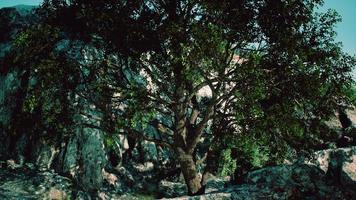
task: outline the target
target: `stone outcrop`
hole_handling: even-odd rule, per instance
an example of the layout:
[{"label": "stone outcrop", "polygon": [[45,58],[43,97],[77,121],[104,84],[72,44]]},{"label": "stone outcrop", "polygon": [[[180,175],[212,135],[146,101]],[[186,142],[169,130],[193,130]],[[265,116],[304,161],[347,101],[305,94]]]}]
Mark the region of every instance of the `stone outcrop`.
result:
[{"label": "stone outcrop", "polygon": [[47,170],[51,168],[54,159],[57,154],[58,151],[56,147],[52,144],[52,145],[43,140],[41,141],[39,141],[37,145],[36,145],[32,154],[32,159],[39,170]]},{"label": "stone outcrop", "polygon": [[315,152],[312,159],[305,161],[308,164],[316,166],[322,170],[326,174],[329,181],[332,181],[343,186],[347,186],[356,187],[356,147],[351,148],[347,148],[331,149]]},{"label": "stone outcrop", "polygon": [[186,186],[184,183],[178,182],[172,182],[166,181],[162,180],[164,181],[160,181],[159,186],[159,195],[168,198],[173,197],[183,196],[188,193],[186,192],[188,191]]},{"label": "stone outcrop", "polygon": [[107,159],[104,144],[104,136],[103,132],[97,129],[80,126],[78,126],[75,133],[69,138],[67,143],[63,142],[60,152],[57,156],[56,171],[72,178],[77,181],[78,185],[85,190],[90,191],[97,190],[102,186],[103,180],[103,175],[102,173],[107,163]]},{"label": "stone outcrop", "polygon": [[79,165],[78,182],[82,185],[84,189],[89,190],[87,191],[98,189],[101,187],[103,180],[102,171],[106,164],[106,158],[103,141],[103,133],[98,130],[87,128],[83,128],[80,136],[82,141],[80,144],[80,157],[78,161]]},{"label": "stone outcrop", "polygon": [[[101,124],[88,118],[87,116],[93,116],[99,119],[102,117],[97,112],[95,107],[87,102],[84,98],[75,97],[71,98],[69,94],[67,100],[76,106],[75,110],[77,114],[68,116],[73,123],[62,129],[67,131],[54,131],[50,127],[54,125],[50,123],[45,123],[40,130],[38,128],[31,129],[32,122],[28,122],[28,127],[14,131],[12,130],[13,124],[22,113],[24,100],[27,95],[26,91],[36,83],[36,78],[33,74],[26,77],[27,82],[22,80],[27,69],[20,69],[16,66],[1,66],[2,58],[9,49],[11,49],[12,41],[17,32],[36,21],[36,15],[31,12],[33,7],[20,6],[15,8],[4,8],[0,9],[1,20],[0,27],[1,36],[0,37],[0,118],[0,160],[6,160],[13,159],[16,164],[20,166],[27,162],[33,163],[36,168],[45,171],[52,169],[61,174],[76,180],[77,185],[86,190],[90,191],[99,189],[103,182],[102,171],[106,165],[107,161],[104,143],[104,135],[103,131],[92,127],[92,124],[100,128]],[[76,92],[81,92],[82,88],[78,87]],[[33,123],[42,124],[41,120]],[[78,52],[75,52],[76,55],[82,55]],[[83,56],[77,58],[84,60]],[[64,48],[66,45],[58,45]],[[22,126],[20,123],[15,126]]]},{"label": "stone outcrop", "polygon": [[[356,198],[355,176],[356,152],[356,147],[351,148],[335,149],[321,151],[317,152],[314,162],[309,161],[297,163],[289,165],[284,165],[269,167],[254,171],[248,173],[244,179],[243,184],[231,186],[214,192],[199,196],[191,197],[186,196],[173,199],[178,200],[213,200],[217,199],[222,200],[265,199],[352,199]],[[315,162],[319,163],[318,166]]]}]

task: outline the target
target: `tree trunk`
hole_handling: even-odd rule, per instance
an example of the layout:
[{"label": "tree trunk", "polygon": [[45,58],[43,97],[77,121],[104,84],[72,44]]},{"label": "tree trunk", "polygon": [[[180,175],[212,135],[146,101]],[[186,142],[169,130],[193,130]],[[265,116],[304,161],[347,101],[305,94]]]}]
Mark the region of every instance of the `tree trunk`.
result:
[{"label": "tree trunk", "polygon": [[211,176],[216,172],[217,168],[218,168],[217,163],[218,156],[214,150],[210,149],[209,150],[207,153],[206,164],[204,172],[202,176],[202,180],[201,181],[202,187],[205,187]]},{"label": "tree trunk", "polygon": [[204,192],[201,183],[201,178],[198,174],[197,170],[196,169],[196,165],[193,159],[193,155],[189,154],[186,153],[181,150],[176,152],[178,152],[178,158],[180,165],[186,184],[188,188],[188,195],[190,196],[202,194]]}]

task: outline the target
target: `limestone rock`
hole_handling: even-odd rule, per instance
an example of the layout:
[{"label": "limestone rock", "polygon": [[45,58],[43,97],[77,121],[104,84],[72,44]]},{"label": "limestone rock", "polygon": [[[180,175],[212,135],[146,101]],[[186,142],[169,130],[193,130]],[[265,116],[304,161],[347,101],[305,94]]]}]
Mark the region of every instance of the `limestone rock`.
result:
[{"label": "limestone rock", "polygon": [[78,158],[78,136],[76,136],[71,138],[65,147],[63,147],[63,151],[65,152],[63,156],[63,163],[60,164],[62,167],[61,173],[62,172],[66,174],[70,174],[73,178],[76,174],[77,166],[78,166],[77,162]]},{"label": "limestone rock", "polygon": [[57,152],[54,146],[49,144],[45,141],[41,141],[36,147],[33,153],[34,162],[37,167],[41,170],[46,170],[50,169],[55,156]]},{"label": "limestone rock", "polygon": [[48,199],[51,200],[64,200],[68,198],[66,193],[63,191],[59,190],[55,188],[51,188],[48,194]]},{"label": "limestone rock", "polygon": [[209,177],[211,178],[207,181],[205,191],[206,193],[210,193],[220,191],[224,189],[226,182],[226,181],[220,178],[216,177],[212,176],[214,177]]},{"label": "limestone rock", "polygon": [[327,178],[331,181],[336,181],[343,185],[349,185],[355,184],[356,180],[356,147],[351,147],[349,148],[345,148],[331,149],[319,151],[314,154],[313,158],[305,161],[305,163],[316,166],[323,170],[329,177]]},{"label": "limestone rock", "polygon": [[142,141],[142,148],[144,156],[144,162],[147,161],[153,161],[153,162],[157,161],[158,157],[158,153],[157,151],[156,144],[152,142],[144,141]]},{"label": "limestone rock", "polygon": [[105,180],[111,185],[115,186],[117,184],[118,180],[118,178],[115,174],[104,171],[106,170],[104,168],[103,171],[102,170],[104,180]]},{"label": "limestone rock", "polygon": [[158,191],[161,196],[166,197],[175,197],[182,196],[187,194],[187,188],[185,184],[184,183],[176,182],[163,181],[165,180],[161,181],[160,182],[158,188],[159,191]]},{"label": "limestone rock", "polygon": [[135,184],[135,180],[133,176],[128,170],[123,167],[118,167],[116,170],[120,177],[121,181],[125,183],[125,184],[129,186],[133,186]]},{"label": "limestone rock", "polygon": [[[70,179],[62,177],[57,174],[53,172],[48,171],[44,172],[39,172],[35,170],[25,167],[27,168],[21,167],[23,168],[10,169],[12,168],[4,168],[0,169],[0,199],[25,199],[23,200],[32,199],[43,199],[60,200],[71,199],[73,187]],[[26,165],[30,165],[30,163],[26,163]]]},{"label": "limestone rock", "polygon": [[[327,150],[316,154],[322,157],[317,157],[316,161],[319,161],[319,165],[308,163],[298,163],[290,165],[285,164],[280,166],[268,167],[248,173],[244,179],[243,184],[231,186],[229,187],[211,191],[207,190],[207,194],[191,197],[183,196],[172,199],[179,200],[211,200],[219,199],[240,200],[285,199],[356,199],[355,178],[354,180],[356,159],[355,158],[355,147],[352,148]],[[209,181],[218,181],[218,178],[213,178]],[[219,187],[219,184],[213,187]],[[174,188],[172,185],[168,188]]]},{"label": "limestone rock", "polygon": [[154,164],[151,162],[144,162],[146,163],[135,165],[134,167],[137,171],[141,173],[146,172],[152,171],[154,168]]},{"label": "limestone rock", "polygon": [[81,159],[80,168],[80,172],[78,176],[78,182],[84,187],[82,188],[89,191],[97,189],[102,186],[103,180],[102,171],[106,164],[106,156],[104,148],[103,139],[103,133],[96,129],[84,128],[81,133],[81,139],[82,141],[80,153]]}]

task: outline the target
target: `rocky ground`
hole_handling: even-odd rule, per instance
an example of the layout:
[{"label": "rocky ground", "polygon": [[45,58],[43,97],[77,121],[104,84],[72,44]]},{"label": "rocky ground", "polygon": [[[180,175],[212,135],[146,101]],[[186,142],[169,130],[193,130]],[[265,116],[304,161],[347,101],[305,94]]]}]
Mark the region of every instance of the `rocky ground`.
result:
[{"label": "rocky ground", "polygon": [[20,166],[10,160],[0,163],[0,199],[19,200],[41,199],[62,200],[69,199],[84,200],[99,199],[103,200],[114,199],[155,199],[157,198],[183,200],[214,199],[231,199],[235,200],[242,199],[356,199],[356,147],[351,148],[333,149],[316,152],[314,158],[302,160],[293,164],[287,164],[278,166],[268,167],[258,170],[250,172],[245,176],[242,184],[234,185],[225,179],[213,177],[208,182],[205,195],[192,197],[184,196],[186,189],[185,185],[181,182],[171,182],[167,180],[163,180],[156,184],[152,184],[150,189],[149,184],[139,173],[149,175],[148,171],[151,170],[150,164],[134,166],[137,175],[132,175],[133,169],[128,170],[123,167],[117,170],[117,173],[103,172],[106,182],[100,191],[95,194],[89,194],[85,192],[76,190],[71,180],[59,175],[52,171],[38,171],[30,163]]},{"label": "rocky ground", "polygon": [[[154,199],[153,195],[145,194],[144,192],[138,193],[140,187],[144,187],[139,182],[133,183],[136,181],[128,171],[123,168],[119,169],[121,172],[114,174],[103,171],[103,175],[105,178],[105,183],[101,188],[101,190],[91,194],[84,191],[78,190],[78,188],[72,180],[56,173],[52,170],[45,170],[43,171],[35,169],[33,164],[27,163],[21,166],[17,164],[12,160],[9,160],[5,162],[0,162],[0,200],[33,200],[37,199],[60,200],[65,200],[69,199],[82,200],[101,199],[99,200],[118,199]],[[130,182],[136,185],[131,188],[127,188],[130,186]],[[133,192],[135,189],[136,193]]]},{"label": "rocky ground", "polygon": [[71,192],[72,184],[70,179],[60,176],[52,172],[48,171],[42,172],[34,170],[31,165],[27,164],[27,165],[21,167],[16,165],[10,161],[6,163],[2,163],[0,170],[0,199],[22,199],[26,200],[35,199],[65,199],[72,195]]}]

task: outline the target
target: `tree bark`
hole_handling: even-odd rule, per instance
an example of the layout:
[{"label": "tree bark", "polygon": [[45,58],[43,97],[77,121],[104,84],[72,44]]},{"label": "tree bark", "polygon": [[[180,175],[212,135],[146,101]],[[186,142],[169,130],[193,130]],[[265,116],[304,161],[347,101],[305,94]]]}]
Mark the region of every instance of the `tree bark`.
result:
[{"label": "tree bark", "polygon": [[196,163],[194,162],[193,155],[185,153],[184,151],[180,150],[178,150],[178,158],[180,165],[185,181],[186,184],[188,188],[188,194],[189,196],[198,195],[204,192],[201,183],[201,178],[198,174],[196,167]]},{"label": "tree bark", "polygon": [[175,128],[174,137],[174,143],[176,155],[178,156],[178,161],[185,180],[185,182],[188,188],[188,195],[192,196],[200,194],[204,192],[201,183],[201,178],[198,174],[196,167],[196,164],[194,160],[193,151],[191,151],[192,147],[193,146],[186,144],[191,142],[190,140],[192,139],[189,133],[189,127],[187,127],[187,123],[185,113],[185,106],[179,105],[176,110],[177,110],[176,119],[177,119]]},{"label": "tree bark", "polygon": [[202,180],[201,181],[202,187],[205,187],[207,183],[208,182],[210,177],[215,173],[218,167],[217,164],[218,154],[217,156],[216,152],[210,149],[209,150],[207,153],[206,164],[204,172],[202,176]]}]

